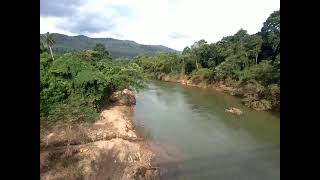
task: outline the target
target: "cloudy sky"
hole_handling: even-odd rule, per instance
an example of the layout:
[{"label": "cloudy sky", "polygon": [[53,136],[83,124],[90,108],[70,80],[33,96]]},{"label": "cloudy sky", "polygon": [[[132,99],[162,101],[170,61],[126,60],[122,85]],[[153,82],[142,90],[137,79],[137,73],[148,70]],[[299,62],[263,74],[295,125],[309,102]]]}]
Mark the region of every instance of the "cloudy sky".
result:
[{"label": "cloudy sky", "polygon": [[280,9],[280,0],[40,0],[40,33],[50,32],[53,33],[61,33],[69,35],[85,35],[91,37],[108,37],[126,40],[132,40],[142,44],[162,45],[182,51],[185,46],[190,46],[196,41],[203,39],[209,42],[216,42],[225,36],[232,35],[237,32],[240,28],[246,29],[250,34],[258,32],[261,28],[263,23],[272,12]]}]

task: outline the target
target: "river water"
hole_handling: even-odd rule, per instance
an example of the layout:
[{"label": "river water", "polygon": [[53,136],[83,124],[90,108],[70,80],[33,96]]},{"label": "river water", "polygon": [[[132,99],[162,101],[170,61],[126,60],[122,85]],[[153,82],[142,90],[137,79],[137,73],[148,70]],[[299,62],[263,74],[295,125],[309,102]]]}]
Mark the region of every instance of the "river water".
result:
[{"label": "river water", "polygon": [[[280,118],[279,114],[268,112],[260,112],[252,110],[242,105],[240,99],[221,92],[210,89],[204,89],[193,87],[188,87],[173,83],[155,81],[151,81],[148,88],[138,93],[134,117],[137,130],[142,137],[155,149],[158,154],[158,165],[167,170],[162,170],[162,179],[187,179],[244,180],[275,180],[280,179]],[[243,115],[239,116],[225,112],[225,109],[232,106],[239,108],[243,111]]]}]

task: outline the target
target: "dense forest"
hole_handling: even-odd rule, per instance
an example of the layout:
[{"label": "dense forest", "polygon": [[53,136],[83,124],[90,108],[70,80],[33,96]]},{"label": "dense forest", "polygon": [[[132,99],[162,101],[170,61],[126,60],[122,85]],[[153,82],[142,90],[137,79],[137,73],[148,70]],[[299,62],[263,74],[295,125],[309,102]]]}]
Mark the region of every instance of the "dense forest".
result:
[{"label": "dense forest", "polygon": [[115,61],[110,58],[108,52],[103,44],[97,44],[93,50],[66,53],[60,56],[54,56],[51,52],[51,46],[55,44],[51,34],[46,35],[44,35],[40,44],[40,113],[41,121],[43,125],[60,120],[77,121],[92,121],[96,119],[98,113],[108,101],[107,100],[114,91],[130,88],[138,89],[144,87],[145,83],[142,68],[136,63],[119,59]]},{"label": "dense forest", "polygon": [[191,47],[185,47],[182,54],[174,52],[166,53],[157,53],[153,56],[145,54],[137,56],[129,60],[112,58],[105,44],[97,43],[91,50],[80,50],[63,54],[55,53],[57,43],[54,35],[49,33],[41,35],[40,44],[40,110],[41,121],[45,124],[59,120],[80,121],[91,121],[96,118],[97,114],[106,103],[113,92],[127,88],[132,89],[137,89],[145,87],[146,75],[150,77],[160,79],[164,76],[168,76],[172,79],[177,80],[184,78],[189,80],[196,84],[201,83],[211,84],[222,83],[236,89],[236,95],[243,97],[243,103],[251,108],[267,110],[271,109],[280,110],[280,11],[274,11],[263,24],[260,32],[252,35],[248,34],[246,30],[240,29],[236,34],[222,38],[222,40],[215,43],[208,43],[203,39],[196,42]]},{"label": "dense forest", "polygon": [[213,84],[222,83],[235,89],[234,94],[243,97],[244,104],[255,109],[268,110],[272,109],[276,110],[280,110],[280,10],[272,13],[263,24],[260,32],[250,35],[246,30],[240,29],[237,33],[232,36],[228,36],[217,42],[209,44],[203,39],[196,42],[190,47],[185,47],[181,55],[176,53],[157,53],[154,57],[146,55],[137,57],[133,60],[141,66],[148,75],[154,78],[163,79],[166,75],[166,79],[177,80],[184,78],[190,80],[195,84],[203,83],[208,84]]},{"label": "dense forest", "polygon": [[110,53],[111,58],[127,57],[130,58],[136,56],[140,54],[144,54],[153,55],[157,52],[177,52],[177,51],[164,46],[158,45],[145,45],[139,44],[133,41],[113,39],[114,38],[92,38],[81,35],[77,36],[69,36],[62,34],[52,33],[52,37],[57,42],[53,48],[56,54],[62,54],[68,52],[86,50],[95,48],[95,44],[99,43],[104,44]]}]

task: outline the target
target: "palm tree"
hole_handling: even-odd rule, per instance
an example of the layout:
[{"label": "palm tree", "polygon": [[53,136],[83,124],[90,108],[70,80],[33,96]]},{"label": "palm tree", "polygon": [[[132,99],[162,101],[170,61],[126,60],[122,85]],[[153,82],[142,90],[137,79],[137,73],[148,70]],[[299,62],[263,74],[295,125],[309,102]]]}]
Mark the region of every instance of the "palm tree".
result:
[{"label": "palm tree", "polygon": [[52,59],[54,60],[52,49],[52,47],[55,43],[54,38],[53,40],[53,35],[48,32],[42,36],[42,39],[46,46],[50,48],[49,49],[51,54]]}]

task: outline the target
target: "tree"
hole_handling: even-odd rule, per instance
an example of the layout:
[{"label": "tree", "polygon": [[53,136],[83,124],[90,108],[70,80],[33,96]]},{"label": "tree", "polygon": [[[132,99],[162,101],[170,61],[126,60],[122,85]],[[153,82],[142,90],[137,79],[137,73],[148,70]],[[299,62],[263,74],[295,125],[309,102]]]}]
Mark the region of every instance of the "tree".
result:
[{"label": "tree", "polygon": [[55,43],[54,39],[53,38],[53,34],[50,34],[48,31],[46,34],[42,35],[42,44],[43,42],[45,46],[49,47],[51,56],[54,61],[53,51],[52,53],[52,47]]},{"label": "tree", "polygon": [[182,54],[183,55],[188,55],[191,51],[191,49],[187,46],[183,49]]},{"label": "tree", "polygon": [[196,66],[198,70],[199,68],[198,62],[201,58],[201,50],[202,50],[201,48],[207,44],[207,43],[208,42],[203,39],[200,40],[194,43],[191,47],[191,53],[193,56],[193,57],[195,60]]},{"label": "tree", "polygon": [[263,59],[268,59],[275,60],[275,59],[277,55],[280,51],[280,10],[272,13],[264,23],[260,33],[262,37],[264,42],[262,47],[262,51]]},{"label": "tree", "polygon": [[250,35],[244,40],[245,42],[245,50],[249,59],[255,59],[255,64],[258,64],[258,56],[261,50],[261,46],[263,42],[261,36],[255,35]]},{"label": "tree", "polygon": [[109,58],[109,53],[106,49],[104,44],[101,43],[98,43],[94,46],[96,47],[92,50],[99,52],[98,53],[100,59],[106,58]]},{"label": "tree", "polygon": [[[227,85],[233,87],[240,88],[238,93],[250,99],[249,105],[255,106],[258,101],[263,105],[262,109],[266,109],[270,96],[274,106],[278,106],[279,102],[280,84],[280,14],[278,10],[270,15],[260,32],[252,35],[242,28],[233,35],[224,37],[218,42],[209,44],[203,39],[197,41],[191,46],[186,46],[183,50],[181,56],[170,54],[158,54],[154,57],[144,61],[140,60],[142,68],[147,72],[153,74],[166,74],[170,76],[180,73],[194,82],[202,82],[213,83],[218,81],[222,81]],[[252,91],[245,88],[248,84],[259,91]],[[269,88],[271,93],[268,94],[267,91],[260,89],[266,89]],[[270,84],[273,84],[270,89],[269,86]]]}]

